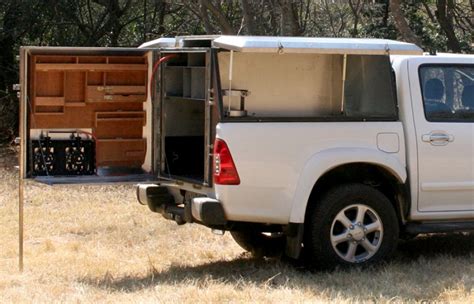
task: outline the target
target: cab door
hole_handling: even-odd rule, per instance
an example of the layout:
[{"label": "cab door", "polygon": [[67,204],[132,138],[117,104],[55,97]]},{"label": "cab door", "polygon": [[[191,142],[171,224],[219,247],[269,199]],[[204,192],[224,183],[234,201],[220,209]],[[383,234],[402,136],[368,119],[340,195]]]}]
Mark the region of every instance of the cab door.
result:
[{"label": "cab door", "polygon": [[409,62],[411,94],[416,134],[418,165],[418,212],[427,212],[453,214],[460,218],[472,218],[474,209],[474,65],[471,60],[439,57],[422,57]]}]

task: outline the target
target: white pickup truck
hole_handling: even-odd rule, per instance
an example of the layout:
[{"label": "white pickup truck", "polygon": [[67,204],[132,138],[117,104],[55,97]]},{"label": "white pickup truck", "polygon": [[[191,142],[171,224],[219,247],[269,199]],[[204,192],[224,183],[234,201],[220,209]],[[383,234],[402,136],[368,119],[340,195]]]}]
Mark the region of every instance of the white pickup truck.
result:
[{"label": "white pickup truck", "polygon": [[[48,183],[141,182],[137,188],[138,201],[179,224],[198,223],[219,231],[230,231],[236,242],[246,250],[269,256],[281,253],[297,259],[303,252],[310,266],[370,264],[388,257],[395,249],[399,238],[424,233],[467,231],[474,230],[474,55],[425,54],[415,45],[391,40],[318,38],[220,36],[160,38],[145,44],[136,50],[23,48],[23,137],[25,170],[22,175]],[[67,82],[72,76],[83,81],[85,97],[81,90],[67,92],[69,87],[27,85],[36,66],[36,77]],[[94,149],[78,149],[96,162],[84,164],[84,158],[73,158],[56,153],[69,139],[75,147],[91,141]],[[133,107],[110,110],[115,99],[123,108],[138,91],[143,94],[139,110]],[[67,114],[91,107],[92,120],[81,124]],[[137,74],[127,74],[139,62],[147,74],[136,84]],[[49,72],[62,70],[65,79]],[[138,121],[138,128],[123,126]],[[137,131],[128,139],[130,128]],[[48,122],[40,120],[50,114]],[[70,138],[59,135],[70,132]],[[146,89],[137,88],[142,82]]]}]

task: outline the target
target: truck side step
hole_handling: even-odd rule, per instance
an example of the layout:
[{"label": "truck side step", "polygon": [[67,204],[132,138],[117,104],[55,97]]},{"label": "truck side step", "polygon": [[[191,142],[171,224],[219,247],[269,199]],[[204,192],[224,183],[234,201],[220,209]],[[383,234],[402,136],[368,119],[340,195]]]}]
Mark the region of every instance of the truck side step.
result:
[{"label": "truck side step", "polygon": [[474,221],[465,221],[463,222],[430,222],[412,223],[408,223],[405,228],[406,232],[414,234],[425,233],[438,233],[459,232],[463,232],[474,231]]}]

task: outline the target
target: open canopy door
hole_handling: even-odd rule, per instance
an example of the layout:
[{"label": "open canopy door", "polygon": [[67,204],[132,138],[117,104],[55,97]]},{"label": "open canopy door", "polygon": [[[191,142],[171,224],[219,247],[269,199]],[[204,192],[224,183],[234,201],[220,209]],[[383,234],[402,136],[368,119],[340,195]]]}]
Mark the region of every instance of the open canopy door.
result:
[{"label": "open canopy door", "polygon": [[106,48],[73,48],[23,47],[21,51],[21,136],[23,148],[23,176],[50,184],[65,183],[91,183],[134,182],[154,179],[152,168],[152,101],[148,83],[151,75],[151,63],[153,59],[153,52],[148,49]]}]

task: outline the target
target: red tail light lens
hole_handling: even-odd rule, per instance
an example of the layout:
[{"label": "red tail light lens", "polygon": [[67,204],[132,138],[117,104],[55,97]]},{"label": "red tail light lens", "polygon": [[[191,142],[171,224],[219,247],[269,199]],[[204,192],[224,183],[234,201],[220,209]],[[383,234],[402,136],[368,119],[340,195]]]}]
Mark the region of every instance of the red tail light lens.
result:
[{"label": "red tail light lens", "polygon": [[227,185],[240,185],[240,179],[229,149],[227,145],[224,141],[220,139],[216,139],[214,145],[214,167],[213,169],[214,181],[216,184]]}]

